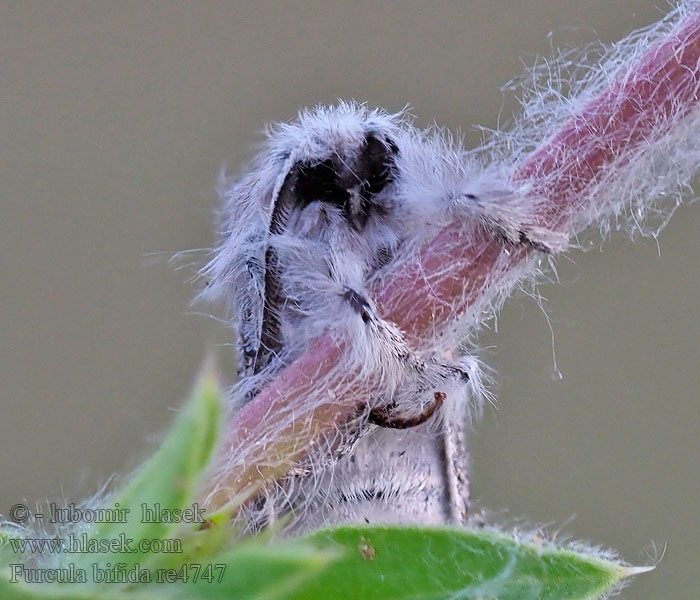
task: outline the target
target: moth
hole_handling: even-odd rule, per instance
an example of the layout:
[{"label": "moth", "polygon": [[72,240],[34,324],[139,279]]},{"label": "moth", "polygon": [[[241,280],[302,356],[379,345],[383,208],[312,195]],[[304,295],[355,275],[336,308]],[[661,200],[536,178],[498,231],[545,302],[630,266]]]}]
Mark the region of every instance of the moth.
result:
[{"label": "moth", "polygon": [[[471,356],[455,357],[454,348],[441,347],[439,342],[428,348],[412,348],[403,332],[379,313],[369,290],[371,281],[449,224],[458,222],[467,235],[484,232],[508,246],[524,245],[546,253],[558,251],[565,240],[539,226],[533,218],[538,199],[508,180],[506,175],[478,164],[470,154],[440,131],[420,131],[402,113],[394,114],[349,102],[302,111],[296,121],[270,127],[264,146],[246,175],[221,181],[223,204],[219,219],[219,243],[202,273],[208,282],[204,295],[210,299],[224,299],[233,313],[238,339],[239,377],[234,401],[246,402],[317,337],[330,331],[347,345],[344,377],[373,376],[379,383],[367,406],[293,469],[275,490],[266,490],[250,507],[247,518],[255,530],[274,520],[279,511],[303,513],[306,526],[329,513],[355,520],[365,498],[393,498],[421,510],[430,505],[431,521],[440,523],[446,511],[453,522],[465,516],[468,486],[465,474],[464,415],[453,410],[469,385],[478,389],[477,361]],[[380,473],[382,467],[354,470],[353,460],[339,461],[346,454],[364,463],[372,457],[371,445],[378,440],[405,458],[407,473]],[[412,493],[426,494],[426,484],[435,489],[430,502],[414,501]],[[393,435],[400,430],[417,431],[413,436]],[[386,436],[366,434],[386,430]]]},{"label": "moth", "polygon": [[270,127],[266,143],[247,176],[222,182],[224,204],[220,219],[220,243],[204,271],[209,284],[207,295],[226,299],[236,318],[241,381],[263,382],[296,356],[312,338],[327,329],[343,332],[368,363],[364,368],[381,370],[386,386],[368,408],[368,421],[382,427],[407,428],[423,423],[438,410],[450,392],[469,380],[468,363],[411,347],[397,326],[381,318],[368,291],[368,281],[398,254],[455,220],[472,227],[483,227],[509,245],[525,244],[545,253],[555,251],[562,240],[538,226],[530,216],[533,203],[500,174],[476,169],[468,153],[441,134],[417,130],[404,115],[369,109],[364,105],[343,102],[301,112],[297,121]]}]

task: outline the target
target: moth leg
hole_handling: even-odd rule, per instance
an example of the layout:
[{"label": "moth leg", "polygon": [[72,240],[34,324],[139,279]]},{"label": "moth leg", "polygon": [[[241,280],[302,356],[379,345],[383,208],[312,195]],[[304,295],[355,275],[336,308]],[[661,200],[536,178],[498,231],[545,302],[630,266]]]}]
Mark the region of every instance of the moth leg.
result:
[{"label": "moth leg", "polygon": [[568,242],[568,235],[542,226],[533,219],[530,213],[533,209],[527,202],[527,198],[522,198],[511,192],[505,191],[484,191],[483,193],[471,192],[462,194],[455,201],[455,205],[469,215],[478,217],[485,228],[507,243],[513,245],[525,245],[547,254],[554,254],[565,249]]},{"label": "moth leg", "polygon": [[384,428],[403,429],[411,428],[425,423],[442,405],[447,396],[444,392],[434,392],[434,398],[432,402],[417,415],[412,417],[403,417],[394,413],[396,407],[396,403],[386,407],[381,407],[372,409],[369,414],[369,422]]},{"label": "moth leg", "polygon": [[[370,333],[370,337],[382,347],[382,355],[395,362],[403,373],[390,401],[370,408],[368,419],[370,423],[386,428],[401,429],[411,428],[425,423],[440,409],[447,397],[447,390],[451,390],[466,383],[469,379],[468,372],[457,362],[440,361],[434,358],[424,359],[414,352],[409,346],[400,330],[395,325],[376,316],[368,300],[360,293],[347,287],[343,297],[360,317]],[[430,401],[421,403],[420,398],[430,396]]]},{"label": "moth leg", "polygon": [[457,362],[447,361],[431,358],[426,360],[412,352],[406,358],[403,365],[404,373],[389,402],[371,408],[369,415],[369,422],[386,428],[405,429],[421,425],[426,422],[437,413],[450,395],[470,381],[468,371]]}]

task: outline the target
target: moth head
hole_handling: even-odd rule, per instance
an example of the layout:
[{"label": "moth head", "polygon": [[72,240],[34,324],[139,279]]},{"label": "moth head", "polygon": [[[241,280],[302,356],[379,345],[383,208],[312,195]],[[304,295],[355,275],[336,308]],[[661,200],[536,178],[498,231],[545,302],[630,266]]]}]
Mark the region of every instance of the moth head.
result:
[{"label": "moth head", "polygon": [[362,230],[372,214],[385,210],[380,197],[394,180],[394,158],[398,149],[392,140],[382,137],[376,133],[370,131],[357,146],[334,151],[331,155],[322,160],[306,160],[298,165],[299,172],[296,184],[297,198],[302,207],[312,202],[321,202],[336,208],[341,212],[351,226],[357,230]]},{"label": "moth head", "polygon": [[[396,158],[399,151],[396,140],[399,133],[398,124],[393,116],[377,111],[370,111],[363,106],[342,103],[334,107],[322,107],[301,114],[297,123],[286,124],[271,133],[270,142],[278,148],[277,156],[285,162],[285,181],[293,181],[297,207],[301,210],[313,202],[324,203],[329,209],[339,211],[353,228],[361,231],[372,214],[383,211],[387,191],[396,176]],[[284,187],[279,180],[277,189]]]}]

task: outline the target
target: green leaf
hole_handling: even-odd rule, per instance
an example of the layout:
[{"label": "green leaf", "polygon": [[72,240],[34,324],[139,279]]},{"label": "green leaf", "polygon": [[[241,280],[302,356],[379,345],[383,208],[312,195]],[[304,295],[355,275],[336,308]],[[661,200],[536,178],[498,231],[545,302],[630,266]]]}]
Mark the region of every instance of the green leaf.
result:
[{"label": "green leaf", "polygon": [[[259,543],[240,544],[230,551],[205,563],[187,564],[185,570],[178,573],[188,580],[168,586],[167,592],[172,598],[194,600],[281,600],[287,598],[290,592],[313,579],[339,557],[338,549],[326,549],[321,551],[311,545],[295,542],[279,543],[277,547],[264,546]],[[150,588],[163,588],[161,584]],[[197,581],[193,580],[196,571]]]},{"label": "green leaf", "polygon": [[[128,589],[115,584],[105,584],[97,586],[85,586],[78,584],[69,586],[25,584],[22,580],[12,584],[4,575],[0,578],[0,599],[5,600],[182,600],[274,600],[286,598],[291,591],[316,575],[338,556],[337,551],[331,550],[320,551],[306,544],[286,543],[274,548],[264,546],[258,543],[241,544],[234,549],[220,556],[213,563],[191,563],[168,570],[147,569],[153,583],[149,585],[136,585]],[[174,583],[167,583],[169,577],[173,578]]]},{"label": "green leaf", "polygon": [[346,549],[345,555],[316,577],[290,594],[288,599],[319,600],[335,599],[389,600],[408,599],[434,600],[451,598],[468,599],[531,600],[580,600],[597,598],[609,591],[626,577],[639,571],[590,555],[518,542],[508,537],[487,532],[442,528],[344,526],[317,532],[306,539],[322,547]]},{"label": "green leaf", "polygon": [[86,588],[82,589],[78,586],[68,588],[56,585],[49,585],[27,584],[18,581],[14,583],[4,577],[0,577],[0,599],[5,600],[154,600],[154,595],[137,593],[121,593],[112,588],[106,587],[99,592],[92,588]]},{"label": "green leaf", "polygon": [[[131,540],[128,549],[136,549],[140,541],[161,540],[168,537],[176,538],[177,524],[162,518],[164,511],[180,511],[191,508],[196,513],[197,506],[193,504],[203,472],[209,463],[217,444],[222,423],[222,398],[217,378],[212,369],[207,369],[200,378],[190,400],[181,413],[160,448],[134,476],[124,489],[116,495],[113,505],[107,508],[117,508],[126,514],[125,522],[100,523],[92,527],[87,534],[88,540]],[[129,566],[153,557],[139,551],[131,553],[111,553],[70,555],[78,567],[88,567],[97,560],[101,564],[108,562],[124,562]],[[150,521],[141,517],[143,504],[150,510],[160,509],[160,516]]]},{"label": "green leaf", "polygon": [[25,553],[13,551],[12,545],[12,540],[24,538],[25,534],[25,530],[6,523],[0,523],[0,568],[4,568],[11,563],[19,563],[23,561]]}]

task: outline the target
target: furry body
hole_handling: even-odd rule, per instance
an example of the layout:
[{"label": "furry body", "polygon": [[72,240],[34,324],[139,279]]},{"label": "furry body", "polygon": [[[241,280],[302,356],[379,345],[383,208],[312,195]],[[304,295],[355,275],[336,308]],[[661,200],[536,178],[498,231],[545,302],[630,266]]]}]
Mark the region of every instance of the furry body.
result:
[{"label": "furry body", "polygon": [[420,414],[430,415],[443,397],[467,379],[471,361],[449,361],[439,352],[420,353],[408,346],[399,328],[379,317],[367,289],[368,280],[398,253],[408,249],[456,219],[470,227],[485,227],[509,244],[527,243],[542,250],[556,249],[560,239],[538,227],[529,216],[535,202],[515,190],[501,174],[477,169],[467,152],[439,134],[419,131],[400,115],[394,115],[353,104],[342,103],[335,107],[322,107],[301,114],[297,123],[280,125],[271,130],[265,147],[248,175],[235,182],[224,182],[225,205],[221,225],[221,244],[205,272],[211,283],[207,294],[225,296],[234,311],[239,335],[240,377],[251,382],[251,390],[298,354],[312,338],[329,329],[349,340],[364,369],[382,373],[383,384],[373,407],[385,411],[374,421],[391,426],[388,410],[397,416],[397,428],[420,422]]}]

